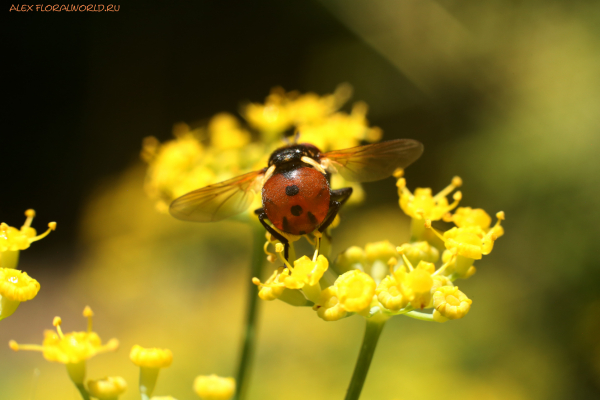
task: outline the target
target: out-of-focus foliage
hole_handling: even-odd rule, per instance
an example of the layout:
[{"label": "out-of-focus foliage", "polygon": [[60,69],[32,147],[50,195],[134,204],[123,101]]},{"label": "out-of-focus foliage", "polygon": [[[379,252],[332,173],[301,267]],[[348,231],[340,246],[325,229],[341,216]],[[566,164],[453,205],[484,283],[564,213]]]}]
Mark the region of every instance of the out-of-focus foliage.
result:
[{"label": "out-of-focus foliage", "polygon": [[[433,325],[407,319],[391,320],[382,337],[364,391],[363,398],[426,400],[448,395],[467,400],[596,398],[600,388],[599,293],[600,274],[595,250],[600,218],[597,154],[600,148],[600,88],[600,14],[597,2],[574,1],[534,2],[364,1],[322,2],[415,86],[410,95],[389,91],[390,75],[372,73],[368,59],[359,56],[350,67],[355,89],[370,94],[371,120],[390,118],[394,115],[438,115],[439,121],[421,121],[400,135],[424,141],[426,151],[422,159],[406,173],[427,176],[418,186],[440,186],[456,173],[470,184],[462,190],[479,207],[505,210],[507,234],[473,279],[462,285],[476,304],[461,323]],[[50,314],[76,315],[87,302],[96,309],[100,336],[118,337],[124,350],[136,344],[171,348],[174,364],[162,373],[154,394],[170,393],[177,398],[193,398],[191,383],[196,375],[212,373],[228,376],[233,370],[240,337],[250,233],[247,226],[230,221],[209,225],[184,224],[157,213],[143,192],[144,167],[137,165],[98,187],[82,214],[82,251],[76,272],[65,280],[35,275],[43,287],[34,303],[10,317],[11,328],[0,328],[0,343],[12,338],[35,343]],[[251,398],[271,399],[338,398],[345,391],[362,336],[362,320],[350,318],[331,325],[314,318],[312,311],[275,302],[264,305],[260,318],[258,354],[250,391]],[[76,398],[63,370],[36,357],[13,353],[6,347],[0,349],[0,386],[9,398],[26,398],[36,381],[36,400]],[[365,205],[354,212],[347,210],[335,232],[334,254],[350,246],[387,239],[397,244],[410,239],[397,232],[408,232],[408,222],[396,204],[368,207],[377,196],[368,185]],[[332,42],[317,48],[308,61],[307,82],[339,82],[337,56],[353,52],[352,44]],[[89,377],[120,375],[132,386],[138,374],[123,350],[90,360]],[[136,390],[128,390],[122,399],[136,399]],[[32,310],[44,300],[47,310]]]}]

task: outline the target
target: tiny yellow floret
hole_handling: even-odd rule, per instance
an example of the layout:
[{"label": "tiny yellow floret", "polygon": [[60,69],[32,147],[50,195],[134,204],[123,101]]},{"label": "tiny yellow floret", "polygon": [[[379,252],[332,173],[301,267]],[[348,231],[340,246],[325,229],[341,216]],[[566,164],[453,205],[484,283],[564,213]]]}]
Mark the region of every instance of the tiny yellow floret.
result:
[{"label": "tiny yellow floret", "polygon": [[457,287],[443,286],[436,290],[433,296],[434,316],[434,321],[443,322],[448,319],[458,319],[464,317],[469,312],[472,301],[462,292]]},{"label": "tiny yellow floret", "polygon": [[52,231],[56,230],[56,222],[52,222],[48,224],[49,228],[42,234],[38,235],[35,229],[30,226],[35,216],[35,211],[30,209],[25,212],[26,220],[23,226],[19,229],[9,226],[5,223],[0,223],[0,261],[1,259],[1,253],[9,251],[25,250],[29,247],[31,243],[39,240],[47,236]]},{"label": "tiny yellow floret", "polygon": [[171,365],[173,357],[171,350],[167,349],[151,348],[144,348],[138,345],[134,345],[131,350],[130,355],[130,360],[136,365],[140,367],[155,368],[165,368]]},{"label": "tiny yellow floret", "polygon": [[89,394],[93,397],[100,399],[116,399],[120,395],[125,392],[127,388],[127,384],[124,378],[117,376],[113,377],[106,377],[101,379],[93,380],[88,380],[88,388]]},{"label": "tiny yellow floret", "polygon": [[409,191],[404,178],[400,178],[397,183],[398,189],[398,193],[400,197],[399,202],[401,209],[409,216],[414,219],[441,220],[446,214],[457,206],[462,196],[460,192],[456,192],[453,196],[454,202],[449,204],[446,197],[454,190],[462,185],[462,180],[458,177],[454,177],[451,184],[435,195],[432,195],[432,190],[429,188],[416,188],[414,194]]},{"label": "tiny yellow floret", "polygon": [[317,311],[317,315],[322,319],[326,321],[335,321],[340,319],[346,316],[347,312],[341,305],[338,298],[337,293],[337,286],[330,286],[322,291],[320,295],[320,299],[317,305],[314,306]]},{"label": "tiny yellow floret", "polygon": [[338,299],[344,310],[351,312],[358,312],[364,310],[370,305],[375,293],[376,285],[374,280],[367,274],[358,270],[352,270],[343,274],[336,280],[335,284],[337,291]]},{"label": "tiny yellow floret", "polygon": [[412,265],[418,265],[420,261],[424,261],[434,263],[439,260],[439,253],[438,249],[432,246],[426,241],[419,241],[421,242],[406,243],[402,245],[397,248],[398,253],[403,253],[408,259]]},{"label": "tiny yellow floret", "polygon": [[204,400],[229,400],[234,395],[236,388],[236,383],[234,378],[230,377],[224,378],[213,374],[206,376],[199,376],[195,378],[193,386],[194,390],[199,397]]},{"label": "tiny yellow floret", "polygon": [[374,261],[379,260],[385,263],[391,258],[393,257],[395,258],[399,256],[395,246],[386,240],[383,241],[365,244],[365,252],[368,263],[373,263]]},{"label": "tiny yellow floret", "polygon": [[404,291],[410,300],[411,305],[416,309],[421,309],[426,307],[431,301],[431,293],[430,291],[434,282],[430,271],[425,268],[423,262],[421,262],[418,267],[408,273],[405,282]]},{"label": "tiny yellow floret", "polygon": [[[402,291],[402,282],[399,283],[394,276],[387,275],[380,283],[377,287],[375,292],[379,301],[383,307],[389,310],[396,311],[407,306],[409,299]],[[399,267],[405,271],[403,266]]]},{"label": "tiny yellow floret", "polygon": [[481,259],[482,255],[486,255],[490,253],[493,247],[493,243],[496,238],[493,234],[487,236],[482,229],[478,227],[456,228],[456,227],[444,232],[443,237],[446,248],[457,255],[473,259]]},{"label": "tiny yellow floret", "polygon": [[312,260],[308,257],[304,256],[294,262],[294,266],[291,272],[290,276],[285,277],[283,281],[286,287],[290,289],[300,289],[307,285],[312,286],[319,282],[319,281],[329,266],[327,258],[319,254],[317,258]]},{"label": "tiny yellow floret", "polygon": [[357,265],[363,268],[363,265],[366,261],[366,254],[363,248],[356,246],[352,246],[347,249],[338,256],[335,263],[336,269],[339,273],[343,273],[352,269],[356,269]]},{"label": "tiny yellow floret", "polygon": [[[469,207],[459,207],[454,214],[448,214],[443,218],[447,222],[453,222],[458,228],[475,227],[480,227],[486,234],[492,229],[497,238],[498,238],[504,234],[503,228],[498,224],[490,228],[492,220],[490,216],[482,209],[473,209]],[[504,220],[504,212],[500,212],[496,214],[499,221]]]},{"label": "tiny yellow floret", "polygon": [[280,297],[283,292],[286,288],[283,280],[289,276],[289,269],[281,267],[276,270],[273,273],[267,280],[267,281],[263,283],[256,277],[252,278],[252,282],[259,287],[259,292],[258,294],[260,298],[267,301],[271,301],[276,299]]},{"label": "tiny yellow floret", "polygon": [[489,254],[493,248],[494,242],[498,237],[498,233],[502,234],[503,230],[501,226],[501,222],[504,217],[504,212],[497,213],[498,220],[495,226],[488,230],[487,232],[479,226],[468,226],[459,228],[455,227],[443,233],[443,235],[433,228],[430,220],[426,220],[425,226],[433,231],[438,237],[444,241],[445,246],[452,254],[474,260],[481,259],[483,255]]},{"label": "tiny yellow floret", "polygon": [[60,327],[62,322],[60,317],[55,317],[52,324],[57,328],[56,332],[48,329],[44,333],[44,340],[42,345],[20,345],[11,340],[10,346],[14,351],[23,350],[41,351],[45,359],[52,362],[57,362],[65,364],[78,364],[96,355],[109,351],[115,351],[118,347],[118,341],[114,339],[109,340],[104,346],[98,335],[90,330],[86,332],[72,332],[64,334]]},{"label": "tiny yellow floret", "polygon": [[33,299],[39,291],[40,285],[37,280],[32,278],[25,272],[9,268],[0,268],[0,295],[8,300],[21,302]]}]

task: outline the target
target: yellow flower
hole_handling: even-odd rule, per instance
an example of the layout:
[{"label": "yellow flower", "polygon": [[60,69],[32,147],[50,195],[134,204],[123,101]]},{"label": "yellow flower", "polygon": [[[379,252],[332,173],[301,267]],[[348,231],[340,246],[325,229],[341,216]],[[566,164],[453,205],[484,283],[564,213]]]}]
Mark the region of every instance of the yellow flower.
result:
[{"label": "yellow flower", "polygon": [[18,260],[18,251],[28,249],[31,243],[39,240],[45,237],[52,231],[56,229],[56,222],[52,222],[48,224],[48,230],[42,234],[38,235],[35,229],[30,226],[35,216],[35,210],[29,209],[25,212],[26,220],[23,226],[19,229],[9,226],[5,223],[0,223],[0,267],[7,268],[15,268]]},{"label": "yellow flower", "polygon": [[431,275],[434,272],[435,268],[433,264],[421,261],[416,268],[409,272],[406,277],[403,288],[406,295],[409,298],[411,306],[417,309],[421,309],[427,306],[431,300],[431,293],[430,291],[433,285],[433,279]]},{"label": "yellow flower", "polygon": [[306,256],[304,256],[294,262],[294,266],[290,275],[283,278],[283,281],[286,287],[290,289],[301,289],[306,285],[313,286],[317,284],[329,266],[327,258],[322,255],[316,256],[316,252],[315,254],[316,258],[311,259]]},{"label": "yellow flower", "polygon": [[435,195],[432,195],[432,190],[429,188],[416,188],[414,194],[409,191],[406,187],[406,182],[404,178],[400,178],[397,182],[400,208],[411,218],[419,220],[428,219],[433,221],[442,219],[442,217],[457,206],[462,197],[461,191],[457,192],[453,195],[454,202],[449,204],[446,196],[454,190],[462,185],[462,180],[458,177],[454,177],[450,185]]},{"label": "yellow flower", "polygon": [[275,300],[280,297],[283,292],[286,288],[283,280],[289,276],[289,269],[281,267],[276,270],[273,273],[267,280],[266,282],[262,283],[260,282],[259,278],[255,277],[252,280],[255,285],[259,286],[259,297],[264,300],[269,301]]},{"label": "yellow flower", "polygon": [[227,113],[221,113],[216,115],[209,121],[208,128],[212,146],[221,149],[240,148],[250,143],[251,137],[249,132],[241,128],[239,120],[232,115]]},{"label": "yellow flower", "polygon": [[55,317],[53,323],[56,328],[56,332],[47,329],[44,333],[44,340],[42,345],[22,345],[18,344],[14,341],[10,341],[10,346],[14,351],[25,350],[41,351],[45,359],[52,362],[57,362],[65,364],[77,364],[99,354],[109,351],[115,351],[118,347],[118,341],[114,339],[109,340],[106,345],[102,345],[100,337],[96,333],[92,331],[92,315],[91,310],[87,306],[83,313],[88,319],[88,328],[87,332],[72,332],[63,334],[60,326],[62,323],[61,317]]},{"label": "yellow flower", "polygon": [[101,379],[93,380],[88,380],[88,390],[90,395],[99,399],[116,399],[120,395],[125,392],[127,388],[127,383],[122,377],[116,376],[114,377],[106,377]]},{"label": "yellow flower", "polygon": [[339,302],[344,310],[351,312],[358,312],[364,310],[370,305],[375,293],[376,285],[374,280],[367,274],[361,271],[356,270],[352,270],[341,275],[335,282]]},{"label": "yellow flower", "polygon": [[[485,233],[489,232],[492,220],[490,216],[482,209],[473,209],[470,207],[458,207],[453,215],[449,213],[444,216],[444,220],[447,222],[454,222],[455,225],[460,228],[471,227],[480,227]],[[504,233],[503,228],[497,224],[492,228],[497,238],[501,237]]]},{"label": "yellow flower", "polygon": [[287,109],[290,115],[295,124],[299,125],[307,123],[312,123],[320,121],[329,116],[342,106],[348,99],[352,90],[349,85],[340,85],[333,94],[320,96],[314,93],[307,93],[302,95],[292,92],[288,94],[289,101]]},{"label": "yellow flower", "polygon": [[418,265],[420,261],[425,261],[431,263],[436,263],[439,259],[439,250],[432,246],[426,241],[422,241],[420,242],[407,243],[398,247],[397,251],[403,253],[408,259],[412,265]]},{"label": "yellow flower", "polygon": [[34,279],[29,277],[27,273],[18,270],[6,268],[0,268],[0,295],[2,299],[20,302],[31,300],[36,296],[40,288],[40,284]]},{"label": "yellow flower", "polygon": [[408,305],[409,301],[408,297],[403,294],[402,287],[406,274],[405,266],[400,266],[398,270],[397,269],[398,274],[389,275],[384,278],[376,288],[376,294],[378,299],[382,306],[389,310],[394,311],[400,310]]},{"label": "yellow flower", "polygon": [[234,395],[236,388],[236,383],[234,378],[230,377],[224,378],[213,374],[208,376],[199,376],[195,378],[193,386],[197,395],[204,400],[229,400]]},{"label": "yellow flower", "polygon": [[474,260],[481,259],[483,255],[487,255],[492,251],[494,242],[497,238],[496,232],[497,232],[501,222],[504,218],[504,213],[500,211],[497,215],[498,221],[495,227],[491,229],[486,233],[480,226],[469,226],[461,228],[455,227],[447,231],[442,235],[431,227],[431,222],[427,220],[426,226],[432,229],[434,233],[444,241],[446,249],[454,254]]},{"label": "yellow flower", "polygon": [[198,138],[198,131],[190,131],[188,125],[181,124],[173,128],[177,133],[175,139],[161,145],[154,137],[146,138],[143,143],[142,158],[150,164],[145,185],[146,190],[151,197],[165,200],[165,207],[173,199],[183,194],[189,184],[188,180],[193,180],[200,186],[210,184],[214,176],[210,169],[201,170],[197,167],[202,163],[205,151]]},{"label": "yellow flower", "polygon": [[356,246],[352,246],[344,251],[343,253],[339,254],[336,260],[335,264],[336,270],[340,273],[342,273],[358,267],[363,268],[362,266],[366,261],[366,254],[364,250],[360,247]]},{"label": "yellow flower", "polygon": [[435,309],[433,316],[435,321],[440,322],[444,322],[449,319],[458,319],[464,317],[469,312],[472,301],[462,292],[456,287],[442,286],[433,294],[433,305]]},{"label": "yellow flower", "polygon": [[130,352],[130,360],[136,365],[140,367],[139,389],[144,398],[151,396],[156,384],[159,372],[161,368],[165,368],[171,365],[173,357],[172,352],[168,349],[148,348],[144,348],[138,345],[134,345]]},{"label": "yellow flower", "polygon": [[367,112],[368,107],[365,103],[359,102],[354,105],[350,115],[340,112],[333,114],[319,123],[305,123],[298,126],[301,141],[311,143],[315,145],[323,151],[327,151],[332,149],[349,148],[359,145],[362,140],[372,142],[380,140],[382,135],[381,129],[374,127],[369,127],[368,122],[365,117]]},{"label": "yellow flower", "polygon": [[476,267],[473,265],[474,259],[473,259],[458,255],[458,256],[452,251],[448,250],[444,250],[442,257],[442,261],[444,262],[446,267],[444,271],[444,275],[449,275],[454,274],[455,277],[459,278],[466,279],[474,275],[476,271]]},{"label": "yellow flower", "polygon": [[368,263],[372,263],[378,260],[386,263],[391,257],[397,258],[399,255],[396,249],[396,246],[392,245],[389,241],[385,240],[380,242],[368,243],[365,246],[365,250],[367,261]]},{"label": "yellow flower", "polygon": [[[350,85],[340,85],[332,95],[319,96],[313,93],[301,94],[295,91],[286,93],[282,88],[278,87],[273,89],[264,104],[252,103],[243,108],[242,114],[249,124],[260,131],[264,139],[271,140],[294,125],[298,128],[301,135],[300,141],[313,143],[317,146],[325,144],[308,132],[313,126],[326,124],[334,117],[333,113],[341,107],[350,97],[351,89]],[[338,132],[338,137],[348,137],[351,132]],[[327,151],[330,147],[320,147],[322,151]]]},{"label": "yellow flower", "polygon": [[27,273],[11,268],[0,268],[0,320],[7,318],[15,312],[21,302],[33,299],[39,291],[41,285],[34,279],[29,277]]},{"label": "yellow flower", "polygon": [[330,286],[322,291],[320,299],[318,303],[314,308],[317,312],[317,315],[321,318],[326,321],[335,321],[345,317],[347,315],[347,311],[343,308],[339,301],[337,294],[337,286]]},{"label": "yellow flower", "polygon": [[167,349],[149,348],[144,348],[138,345],[134,345],[131,350],[130,355],[130,360],[136,365],[140,367],[153,368],[165,368],[171,365],[173,357],[171,350]]},{"label": "yellow flower", "polygon": [[274,88],[266,99],[265,104],[250,103],[242,110],[242,114],[251,126],[264,133],[268,139],[288,129],[292,125],[291,117],[285,103],[286,102],[285,91],[281,88]]}]

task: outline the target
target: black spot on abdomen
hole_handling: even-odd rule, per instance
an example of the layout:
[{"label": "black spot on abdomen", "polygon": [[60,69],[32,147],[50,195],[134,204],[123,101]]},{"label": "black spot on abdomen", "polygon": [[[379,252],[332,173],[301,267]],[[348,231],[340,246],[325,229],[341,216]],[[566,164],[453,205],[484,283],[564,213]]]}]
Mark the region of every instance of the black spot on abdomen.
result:
[{"label": "black spot on abdomen", "polygon": [[307,216],[310,222],[314,225],[316,225],[318,222],[317,218],[309,211],[307,214]]},{"label": "black spot on abdomen", "polygon": [[290,227],[288,221],[286,217],[283,217],[282,223],[283,229],[284,232],[288,232],[290,231]]},{"label": "black spot on abdomen", "polygon": [[291,186],[287,186],[285,190],[287,196],[293,196],[299,193],[299,189],[297,185],[289,185]]},{"label": "black spot on abdomen", "polygon": [[300,216],[303,212],[303,210],[301,206],[299,205],[295,205],[291,207],[291,211],[292,215],[296,216]]}]

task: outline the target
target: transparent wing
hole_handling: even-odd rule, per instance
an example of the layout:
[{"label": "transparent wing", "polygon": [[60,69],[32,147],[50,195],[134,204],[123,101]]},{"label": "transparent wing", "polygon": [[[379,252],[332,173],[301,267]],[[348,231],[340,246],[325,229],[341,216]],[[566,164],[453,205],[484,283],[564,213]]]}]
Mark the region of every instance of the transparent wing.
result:
[{"label": "transparent wing", "polygon": [[186,221],[203,222],[212,222],[221,220],[241,213],[249,207],[254,199],[256,193],[254,189],[256,181],[264,172],[264,170],[261,170],[252,172],[215,184],[188,193],[174,200],[170,206],[169,211],[172,216],[178,219]]},{"label": "transparent wing", "polygon": [[328,159],[331,166],[348,181],[366,182],[380,180],[392,175],[397,168],[405,168],[419,158],[423,151],[423,146],[420,142],[410,139],[397,139],[373,144],[355,147],[347,149],[331,151],[324,154],[321,157]]}]

